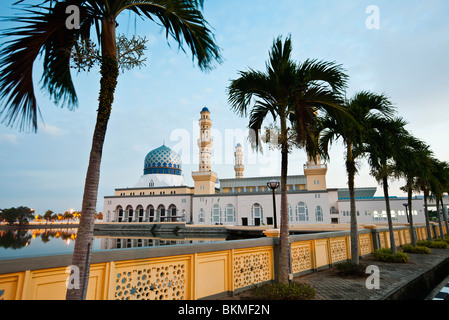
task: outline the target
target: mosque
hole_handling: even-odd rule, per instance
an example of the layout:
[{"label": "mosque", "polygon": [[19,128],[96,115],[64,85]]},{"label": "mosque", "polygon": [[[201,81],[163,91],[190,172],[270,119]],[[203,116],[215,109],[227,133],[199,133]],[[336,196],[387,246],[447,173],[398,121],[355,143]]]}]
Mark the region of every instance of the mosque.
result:
[{"label": "mosque", "polygon": [[[151,151],[145,156],[143,174],[133,188],[117,188],[113,196],[105,196],[103,215],[106,222],[159,222],[180,221],[201,225],[268,226],[274,225],[274,219],[276,215],[278,227],[280,223],[280,187],[276,191],[275,201],[277,215],[273,209],[273,191],[266,184],[271,181],[280,181],[280,176],[244,177],[243,147],[240,143],[235,146],[235,178],[219,179],[217,173],[211,170],[211,156],[213,141],[211,134],[212,123],[210,110],[206,107],[201,110],[199,123],[200,135],[198,140],[199,154],[199,169],[191,174],[194,182],[194,186],[188,186],[184,180],[181,157],[165,145]],[[350,222],[350,213],[349,192],[347,188],[327,188],[326,183],[327,166],[318,159],[304,164],[304,175],[287,176],[288,213],[290,226],[306,224],[342,224]],[[376,187],[356,188],[356,198],[357,218],[359,223],[387,223],[384,197],[375,197]],[[408,222],[404,198],[390,197],[393,223],[403,224]],[[412,204],[412,215],[415,223],[424,223],[423,204],[422,198],[414,198]]]}]

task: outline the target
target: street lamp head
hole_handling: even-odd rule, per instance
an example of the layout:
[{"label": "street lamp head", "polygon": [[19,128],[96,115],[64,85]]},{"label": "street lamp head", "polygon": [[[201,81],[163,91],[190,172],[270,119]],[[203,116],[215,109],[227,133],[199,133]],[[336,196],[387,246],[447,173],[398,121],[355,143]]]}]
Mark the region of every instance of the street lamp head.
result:
[{"label": "street lamp head", "polygon": [[278,184],[280,183],[274,180],[272,180],[268,182],[267,185],[270,189],[274,190],[278,188],[280,184]]},{"label": "street lamp head", "polygon": [[408,203],[403,203],[403,204],[406,208],[408,205]]}]

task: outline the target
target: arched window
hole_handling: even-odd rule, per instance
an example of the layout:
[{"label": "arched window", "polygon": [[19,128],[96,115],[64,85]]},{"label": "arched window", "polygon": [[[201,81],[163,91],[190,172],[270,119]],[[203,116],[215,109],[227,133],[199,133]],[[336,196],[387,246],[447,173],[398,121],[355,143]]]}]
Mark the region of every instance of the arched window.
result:
[{"label": "arched window", "polygon": [[163,206],[162,204],[158,206],[157,210],[159,217],[160,220],[158,220],[162,222],[166,221],[165,218],[166,214],[166,210],[164,204]]},{"label": "arched window", "polygon": [[116,209],[117,219],[118,222],[122,222],[124,217],[124,211],[122,207],[120,206],[119,205]]},{"label": "arched window", "polygon": [[318,222],[322,222],[323,220],[323,211],[321,207],[319,206],[317,206],[315,212],[316,221]]},{"label": "arched window", "polygon": [[205,212],[203,208],[201,208],[198,215],[198,222],[205,222]]},{"label": "arched window", "polygon": [[232,204],[228,204],[226,207],[225,217],[225,221],[228,222],[235,222],[235,209],[233,205]]},{"label": "arched window", "polygon": [[147,210],[149,217],[148,221],[150,222],[154,222],[155,218],[155,211],[153,205],[149,205],[147,208]]},{"label": "arched window", "polygon": [[130,205],[128,205],[126,209],[126,211],[128,218],[126,222],[132,222],[133,220],[134,211],[132,206]]},{"label": "arched window", "polygon": [[[173,217],[177,216],[177,207],[173,204],[171,204],[168,209],[168,212],[167,213],[169,217]],[[171,219],[169,219],[169,221],[174,221]]]},{"label": "arched window", "polygon": [[263,220],[263,210],[261,205],[257,203],[254,203],[251,209],[252,220],[252,224],[257,226],[262,224]]},{"label": "arched window", "polygon": [[137,205],[136,211],[138,222],[143,222],[145,217],[143,206],[139,205],[138,207]]},{"label": "arched window", "polygon": [[296,220],[299,221],[308,221],[308,209],[305,203],[303,202],[299,202],[296,207]]},{"label": "arched window", "polygon": [[211,222],[215,224],[220,223],[221,223],[222,219],[221,214],[222,214],[220,206],[217,204],[216,204],[212,207],[211,212]]}]

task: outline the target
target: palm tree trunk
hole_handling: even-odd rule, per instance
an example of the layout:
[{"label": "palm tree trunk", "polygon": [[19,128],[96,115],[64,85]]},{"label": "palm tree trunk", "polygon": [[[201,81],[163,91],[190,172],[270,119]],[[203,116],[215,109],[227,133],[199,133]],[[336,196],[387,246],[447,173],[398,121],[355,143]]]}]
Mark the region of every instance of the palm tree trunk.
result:
[{"label": "palm tree trunk", "polygon": [[390,204],[389,199],[388,185],[388,181],[387,177],[383,177],[383,183],[384,195],[385,199],[387,216],[389,229],[390,239],[390,246],[393,253],[394,254],[398,253],[397,252],[395,241],[393,225],[392,221]]},{"label": "palm tree trunk", "polygon": [[[290,262],[290,255],[289,232],[287,189],[287,181],[288,159],[288,148],[286,140],[282,143],[281,156],[281,215],[280,238],[279,268],[279,283],[284,284],[289,284]],[[286,138],[286,118],[281,116],[281,132]]]},{"label": "palm tree trunk", "polygon": [[[448,222],[446,209],[443,202],[443,198],[441,196],[440,202],[441,200],[442,210],[442,211],[445,223],[446,229],[446,233],[449,233],[449,227]],[[444,235],[442,238],[444,239]]]},{"label": "palm tree trunk", "polygon": [[436,197],[437,216],[439,225],[440,235],[442,239],[444,238],[444,234],[442,225],[440,212],[439,205],[439,199],[440,198]]},{"label": "palm tree trunk", "polygon": [[425,187],[423,191],[424,195],[424,209],[426,225],[427,233],[427,238],[428,240],[432,240],[432,235],[431,230],[429,217],[428,210],[428,204],[427,202],[428,192],[426,188]]},{"label": "palm tree trunk", "polygon": [[[81,215],[72,261],[72,265],[77,267],[79,271],[79,286],[74,286],[67,289],[66,300],[85,300],[88,286],[93,241],[94,221],[97,202],[97,198],[100,175],[100,169],[102,153],[107,127],[110,115],[119,73],[115,50],[115,19],[104,19],[102,26],[102,42],[103,56],[101,66],[101,77],[100,86],[99,105],[97,113],[97,120],[94,132],[88,168],[86,176]],[[110,55],[111,51],[114,55]]]},{"label": "palm tree trunk", "polygon": [[351,252],[351,263],[355,265],[359,265],[358,235],[357,216],[356,211],[355,194],[354,185],[355,169],[355,165],[354,161],[352,157],[352,147],[349,142],[347,145],[347,157],[346,164],[348,176],[348,183],[350,199],[350,204],[351,220],[350,224]]},{"label": "palm tree trunk", "polygon": [[417,241],[416,234],[414,226],[412,210],[412,182],[410,178],[408,182],[407,181],[408,189],[408,203],[410,231],[411,237],[412,245],[415,246],[417,245]]}]

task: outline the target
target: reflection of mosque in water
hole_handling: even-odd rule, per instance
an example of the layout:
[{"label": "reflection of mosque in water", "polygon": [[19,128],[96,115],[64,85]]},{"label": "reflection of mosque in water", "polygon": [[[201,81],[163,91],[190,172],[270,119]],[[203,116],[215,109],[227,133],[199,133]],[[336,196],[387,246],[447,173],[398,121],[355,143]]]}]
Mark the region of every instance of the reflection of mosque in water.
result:
[{"label": "reflection of mosque in water", "polygon": [[226,236],[207,237],[199,238],[201,237],[189,238],[175,235],[174,233],[169,236],[141,237],[143,236],[134,237],[131,235],[122,235],[115,237],[113,235],[103,236],[94,236],[100,240],[100,250],[123,249],[137,249],[142,248],[163,246],[182,245],[216,242],[226,241]]}]

